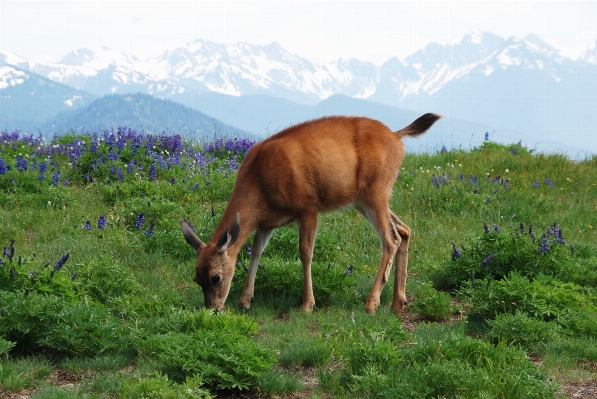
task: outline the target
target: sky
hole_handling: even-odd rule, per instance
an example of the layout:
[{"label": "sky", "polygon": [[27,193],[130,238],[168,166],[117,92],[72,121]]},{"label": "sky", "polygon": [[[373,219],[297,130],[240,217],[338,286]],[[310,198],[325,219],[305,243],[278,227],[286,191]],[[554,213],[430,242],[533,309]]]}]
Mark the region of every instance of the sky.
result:
[{"label": "sky", "polygon": [[532,32],[562,50],[563,54],[573,57],[581,53],[589,43],[597,39],[597,1],[386,1],[382,2],[334,1],[276,1],[272,2],[194,1],[8,1],[0,0],[0,50],[7,50],[27,58],[57,62],[66,54],[78,48],[98,49],[106,47],[142,57],[153,55],[198,39],[205,39],[220,43],[246,42],[264,45],[276,41],[290,52],[306,58],[315,63],[331,62],[341,58],[355,58],[380,65],[391,57],[403,58],[431,42],[446,44],[474,30],[492,32],[504,38],[515,36],[521,38]]}]

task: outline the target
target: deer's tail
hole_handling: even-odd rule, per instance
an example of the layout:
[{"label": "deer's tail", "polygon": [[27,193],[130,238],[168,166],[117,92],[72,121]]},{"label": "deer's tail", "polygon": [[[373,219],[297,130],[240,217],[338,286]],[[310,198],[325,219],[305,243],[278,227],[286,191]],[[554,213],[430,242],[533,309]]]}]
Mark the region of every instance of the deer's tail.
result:
[{"label": "deer's tail", "polygon": [[422,134],[426,132],[436,121],[443,116],[431,113],[426,113],[417,119],[406,127],[396,132],[395,133],[401,136],[410,136],[414,137]]}]

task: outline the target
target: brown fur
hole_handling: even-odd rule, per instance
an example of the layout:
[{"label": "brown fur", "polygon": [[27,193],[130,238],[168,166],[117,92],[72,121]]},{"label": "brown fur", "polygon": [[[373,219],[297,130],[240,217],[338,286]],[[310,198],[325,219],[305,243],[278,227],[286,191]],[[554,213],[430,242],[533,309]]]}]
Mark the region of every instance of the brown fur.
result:
[{"label": "brown fur", "polygon": [[379,270],[365,307],[366,312],[374,313],[378,307],[381,291],[388,279],[394,258],[396,263],[393,309],[399,315],[406,300],[405,287],[410,229],[391,212],[388,205],[393,185],[404,158],[404,146],[400,138],[422,134],[441,117],[433,114],[425,114],[407,127],[394,133],[380,122],[365,118],[343,117],[327,117],[291,127],[255,145],[248,153],[239,170],[233,191],[221,221],[209,243],[203,244],[185,221],[180,221],[186,241],[198,252],[195,281],[203,288],[206,306],[221,310],[224,305],[235,269],[236,258],[251,232],[256,231],[253,244],[251,264],[240,302],[241,307],[249,308],[253,298],[255,276],[259,259],[274,229],[297,220],[299,232],[299,254],[304,270],[304,286],[303,309],[309,313],[315,306],[311,278],[311,261],[317,226],[317,213],[353,206],[371,222],[382,242],[382,257]]}]

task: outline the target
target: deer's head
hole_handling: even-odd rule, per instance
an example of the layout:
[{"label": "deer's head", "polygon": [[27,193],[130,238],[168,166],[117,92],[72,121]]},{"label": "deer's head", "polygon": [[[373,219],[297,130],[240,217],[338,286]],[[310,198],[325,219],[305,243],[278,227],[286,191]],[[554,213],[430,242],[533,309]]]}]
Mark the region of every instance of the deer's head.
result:
[{"label": "deer's head", "polygon": [[226,228],[217,241],[204,244],[195,233],[189,223],[184,220],[180,222],[185,240],[196,250],[198,257],[195,273],[194,280],[203,290],[206,308],[212,308],[220,311],[224,309],[224,305],[229,292],[231,283],[235,270],[236,256],[229,256],[228,251],[238,238],[240,230],[239,217],[238,213],[233,222]]}]

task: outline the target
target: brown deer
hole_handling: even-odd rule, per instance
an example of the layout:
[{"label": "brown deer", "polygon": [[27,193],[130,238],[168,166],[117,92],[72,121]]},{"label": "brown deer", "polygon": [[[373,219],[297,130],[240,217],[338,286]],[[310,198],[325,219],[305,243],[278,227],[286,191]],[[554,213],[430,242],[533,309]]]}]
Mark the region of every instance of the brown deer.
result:
[{"label": "brown deer", "polygon": [[379,121],[354,117],[329,117],[303,123],[286,129],[255,145],[247,154],[239,169],[231,197],[211,240],[206,244],[201,241],[187,222],[182,219],[181,226],[185,240],[196,250],[198,257],[194,280],[203,290],[206,307],[222,310],[229,292],[234,273],[237,256],[251,233],[255,231],[248,274],[240,300],[240,306],[249,309],[253,300],[255,278],[260,257],[274,229],[296,220],[299,234],[299,252],[304,274],[304,291],[302,309],[310,313],[315,307],[311,275],[311,264],[319,213],[352,206],[372,224],[381,241],[382,255],[379,269],[365,306],[365,312],[375,313],[379,304],[381,291],[388,280],[394,257],[396,265],[392,310],[399,315],[406,301],[405,291],[410,228],[389,210],[389,199],[405,154],[402,138],[423,134],[441,117],[430,113],[420,117],[404,129],[393,132]]}]

